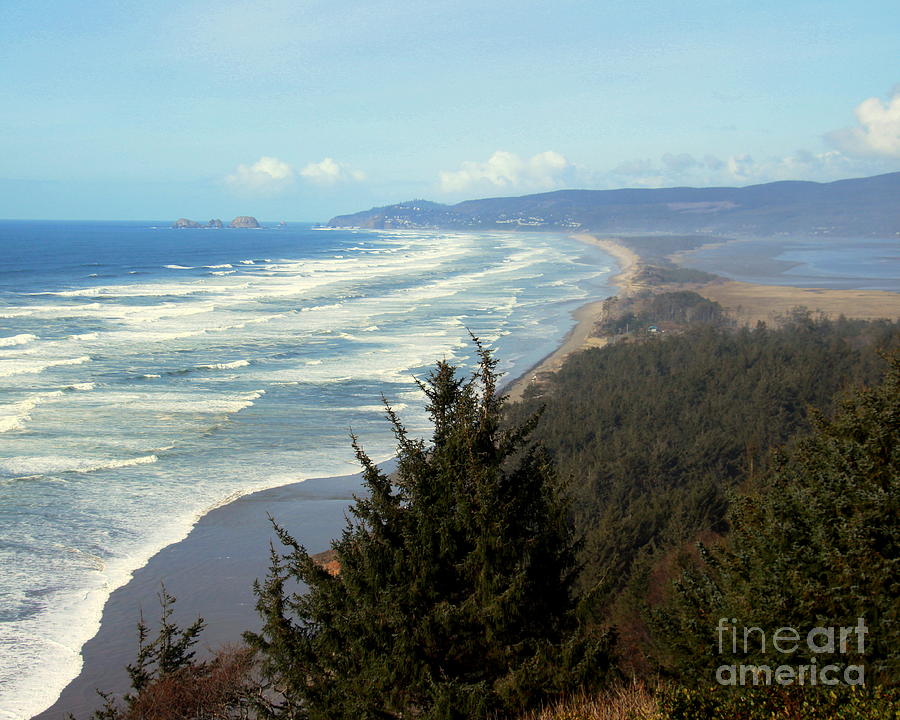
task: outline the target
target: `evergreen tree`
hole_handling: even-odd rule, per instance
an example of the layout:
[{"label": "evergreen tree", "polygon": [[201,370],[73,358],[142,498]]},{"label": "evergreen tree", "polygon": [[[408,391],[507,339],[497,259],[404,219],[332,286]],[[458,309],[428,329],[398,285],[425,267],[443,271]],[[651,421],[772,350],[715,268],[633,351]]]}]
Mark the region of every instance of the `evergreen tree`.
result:
[{"label": "evergreen tree", "polygon": [[154,638],[142,615],[138,625],[138,654],[136,660],[126,668],[131,680],[131,692],[125,694],[120,702],[112,693],[97,690],[104,704],[91,715],[91,720],[188,720],[207,719],[234,720],[247,717],[246,710],[260,688],[254,677],[252,652],[245,648],[221,648],[210,660],[196,660],[194,649],[205,624],[201,617],[183,629],[172,618],[176,598],[162,587],[158,597],[162,608],[158,631]]},{"label": "evergreen tree", "polygon": [[287,553],[272,551],[272,564],[265,583],[257,585],[258,608],[265,622],[261,632],[245,636],[261,652],[263,671],[280,698],[262,709],[265,715],[286,718],[468,718],[516,712],[548,696],[597,679],[608,668],[605,637],[580,638],[573,595],[576,544],[570,530],[562,488],[544,452],[527,441],[535,420],[501,431],[500,420],[504,397],[497,394],[496,359],[474,338],[481,364],[470,380],[461,379],[452,365],[441,361],[421,385],[434,427],[431,443],[410,437],[397,415],[384,403],[397,441],[398,466],[390,477],[378,469],[353,437],[368,496],[355,499],[348,525],[333,546],[340,570],[333,575],[314,561],[286,530],[275,526]]},{"label": "evergreen tree", "polygon": [[711,681],[710,668],[724,663],[781,664],[786,660],[769,646],[766,653],[754,642],[749,654],[728,659],[732,641],[725,642],[725,656],[719,653],[716,628],[720,618],[735,618],[740,627],[758,626],[771,632],[780,627],[793,627],[804,633],[815,627],[854,627],[862,617],[868,630],[864,653],[859,654],[855,633],[846,653],[812,653],[803,641],[789,661],[792,665],[807,662],[867,665],[867,679],[896,684],[900,678],[900,630],[897,599],[900,594],[900,428],[900,352],[893,353],[885,382],[844,402],[832,421],[816,416],[816,433],[780,458],[778,468],[755,491],[737,498],[730,511],[731,532],[722,546],[701,550],[705,561],[700,569],[683,573],[672,606],[657,615],[658,637],[669,647],[673,667],[679,672],[700,671]]},{"label": "evergreen tree", "polygon": [[161,608],[160,627],[155,639],[148,641],[150,631],[141,614],[138,626],[139,651],[135,663],[126,666],[134,693],[126,696],[126,701],[130,704],[152,682],[159,677],[171,674],[191,665],[195,655],[193,648],[199,640],[199,636],[205,626],[205,621],[199,617],[189,628],[181,629],[172,619],[176,598],[168,593],[163,584],[158,595]]}]

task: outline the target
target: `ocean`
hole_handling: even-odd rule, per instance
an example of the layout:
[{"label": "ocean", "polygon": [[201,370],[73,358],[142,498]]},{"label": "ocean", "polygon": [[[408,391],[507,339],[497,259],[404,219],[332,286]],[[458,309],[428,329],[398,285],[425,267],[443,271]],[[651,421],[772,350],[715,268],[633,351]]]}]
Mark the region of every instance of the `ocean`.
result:
[{"label": "ocean", "polygon": [[439,358],[467,366],[473,358],[470,330],[495,349],[502,370],[515,377],[552,351],[573,324],[570,312],[587,300],[613,294],[608,282],[616,267],[610,255],[561,234],[327,230],[296,224],[259,230],[171,229],[166,224],[0,221],[0,486],[0,719],[26,719],[48,707],[80,669],[80,647],[97,631],[104,601],[158,550],[185,537],[200,515],[242,494],[314,477],[343,475],[357,470],[349,439],[352,431],[375,460],[390,458],[395,441],[383,414],[383,395],[414,433],[428,432],[421,394],[415,384]]}]

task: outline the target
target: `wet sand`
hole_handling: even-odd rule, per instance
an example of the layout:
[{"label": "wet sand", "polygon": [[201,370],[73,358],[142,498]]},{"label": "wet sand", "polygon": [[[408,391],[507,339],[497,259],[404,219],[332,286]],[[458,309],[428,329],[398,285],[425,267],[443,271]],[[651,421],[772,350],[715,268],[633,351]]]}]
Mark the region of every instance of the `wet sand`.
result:
[{"label": "wet sand", "polygon": [[159,607],[157,596],[163,581],[168,592],[177,598],[174,617],[183,627],[201,616],[208,622],[198,647],[208,649],[240,641],[242,632],[260,628],[252,588],[254,580],[263,578],[268,566],[270,541],[277,543],[267,515],[271,515],[312,553],[329,550],[331,539],[339,535],[353,494],[362,491],[359,475],[313,479],[248,495],[203,516],[185,540],[166,547],[134,574],[132,580],[111,595],[104,609],[100,631],[83,647],[84,668],[52,707],[36,717],[42,720],[63,720],[70,711],[81,720],[101,705],[96,688],[119,693],[129,689],[125,665],[134,661],[137,650],[136,624],[142,611],[152,633],[158,625]]}]

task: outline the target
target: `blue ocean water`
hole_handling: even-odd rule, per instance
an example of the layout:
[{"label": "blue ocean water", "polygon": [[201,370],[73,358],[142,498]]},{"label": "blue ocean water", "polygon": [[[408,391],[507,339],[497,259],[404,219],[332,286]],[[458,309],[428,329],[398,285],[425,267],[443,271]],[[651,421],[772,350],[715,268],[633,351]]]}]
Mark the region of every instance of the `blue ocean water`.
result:
[{"label": "blue ocean water", "polygon": [[184,537],[200,514],[240,494],[307,478],[343,474],[357,470],[348,439],[351,428],[375,459],[390,457],[394,442],[379,399],[383,393],[414,433],[427,431],[421,396],[413,381],[441,357],[466,365],[472,357],[469,329],[496,348],[504,370],[519,374],[555,348],[573,322],[569,312],[589,298],[611,295],[607,282],[615,266],[612,257],[565,236],[552,234],[321,230],[298,224],[263,230],[176,230],[147,223],[2,222],[0,236],[4,262],[0,268],[0,718],[27,718],[50,705],[80,667],[80,646],[96,632],[106,597],[159,549]]},{"label": "blue ocean water", "polygon": [[683,264],[689,267],[716,273],[736,280],[764,284],[835,289],[862,289],[900,292],[900,238],[853,238],[799,237],[749,239],[701,248],[683,256]]}]

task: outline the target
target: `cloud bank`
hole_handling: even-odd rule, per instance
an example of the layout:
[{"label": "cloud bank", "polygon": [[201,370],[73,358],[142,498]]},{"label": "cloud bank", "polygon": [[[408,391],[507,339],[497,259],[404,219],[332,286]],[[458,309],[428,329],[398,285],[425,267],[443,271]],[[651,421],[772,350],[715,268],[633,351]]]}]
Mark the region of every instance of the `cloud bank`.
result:
[{"label": "cloud bank", "polygon": [[237,192],[259,194],[277,194],[292,187],[297,177],[306,182],[321,186],[332,186],[339,183],[362,182],[366,177],[364,173],[327,157],[318,162],[310,163],[297,172],[291,164],[271,156],[263,156],[256,162],[250,165],[241,164],[230,174],[224,178],[225,184]]},{"label": "cloud bank", "polygon": [[720,158],[708,155],[701,158],[686,154],[665,154],[657,161],[642,159],[622,163],[606,174],[595,176],[598,183],[611,187],[625,185],[640,187],[656,187],[676,185],[702,186],[762,183],[781,180],[831,181],[849,177],[871,175],[898,170],[897,161],[900,157],[900,85],[897,85],[886,102],[874,96],[863,101],[854,109],[857,125],[826,133],[824,139],[830,149],[818,152],[802,149],[788,155],[758,159],[746,153]]},{"label": "cloud bank", "polygon": [[307,165],[300,171],[300,175],[305,179],[313,183],[324,186],[328,186],[346,182],[360,182],[366,179],[365,173],[338,162],[328,156],[316,163],[311,163]]},{"label": "cloud bank", "polygon": [[292,183],[294,176],[294,171],[289,164],[273,157],[263,156],[256,163],[249,165],[240,164],[234,172],[226,176],[225,181],[228,186],[237,191],[262,192],[264,193],[281,191]]},{"label": "cloud bank", "polygon": [[900,86],[896,86],[893,91],[889,100],[885,102],[876,97],[869,98],[860,103],[855,110],[857,126],[838,130],[828,134],[826,139],[846,153],[863,156],[891,158],[900,158]]},{"label": "cloud bank", "polygon": [[441,191],[449,193],[457,193],[479,188],[496,188],[528,190],[550,189],[563,186],[574,167],[563,155],[553,151],[545,151],[528,158],[524,158],[514,153],[503,151],[495,151],[486,162],[468,161],[463,162],[459,170],[440,172],[439,177]]},{"label": "cloud bank", "polygon": [[666,153],[657,160],[641,159],[619,164],[600,181],[611,187],[641,187],[741,185],[784,180],[808,180],[829,181],[857,174],[866,174],[870,170],[837,150],[815,153],[805,150],[798,150],[792,154],[779,157],[754,158],[751,154],[737,154],[721,158],[713,155],[698,157],[684,153],[676,154]]}]

